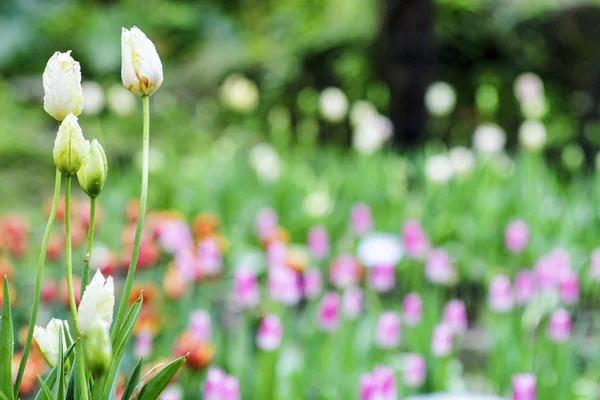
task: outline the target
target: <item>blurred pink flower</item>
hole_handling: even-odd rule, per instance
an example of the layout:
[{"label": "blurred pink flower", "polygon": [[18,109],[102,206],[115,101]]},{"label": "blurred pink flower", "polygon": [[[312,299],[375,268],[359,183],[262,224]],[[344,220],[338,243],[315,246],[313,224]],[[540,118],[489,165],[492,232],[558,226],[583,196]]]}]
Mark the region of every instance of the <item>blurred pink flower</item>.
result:
[{"label": "blurred pink flower", "polygon": [[388,367],[376,366],[372,373],[367,373],[362,375],[359,382],[360,387],[359,392],[359,400],[397,400],[397,390],[395,380],[394,370]]},{"label": "blurred pink flower", "polygon": [[287,263],[287,246],[285,243],[278,241],[271,241],[267,246],[266,251],[267,263],[269,267],[284,267]]},{"label": "blurred pink flower", "polygon": [[204,386],[202,393],[204,400],[240,400],[240,394],[239,383],[236,378],[227,375],[220,369],[212,366],[207,373]]},{"label": "blurred pink flower", "polygon": [[140,331],[135,340],[134,345],[134,354],[137,359],[142,357],[147,358],[151,354],[152,350],[153,339],[152,334],[149,330],[143,329],[145,330]]},{"label": "blurred pink flower", "polygon": [[443,313],[443,320],[446,324],[452,328],[455,334],[460,334],[466,332],[468,326],[468,322],[466,310],[464,302],[461,300],[455,299],[450,301],[445,305]]},{"label": "blurred pink flower", "polygon": [[591,254],[590,259],[590,264],[589,268],[590,276],[594,281],[599,282],[600,282],[600,248],[595,248]]},{"label": "blurred pink flower", "polygon": [[273,351],[279,348],[282,340],[283,330],[280,318],[274,314],[270,314],[263,318],[258,329],[256,340],[257,346],[264,351]]},{"label": "blurred pink flower", "polygon": [[355,235],[360,236],[368,232],[372,229],[373,224],[372,219],[371,210],[367,204],[363,203],[356,203],[351,210],[350,222],[352,231]]},{"label": "blurred pink flower", "polygon": [[334,260],[330,268],[329,274],[329,278],[332,285],[338,288],[342,288],[358,284],[360,280],[361,271],[357,261],[350,255],[341,255]]},{"label": "blurred pink flower", "polygon": [[201,272],[195,250],[193,247],[186,247],[181,249],[176,253],[174,261],[175,263],[175,267],[182,277],[188,280],[196,281],[201,277]]},{"label": "blurred pink flower", "polygon": [[422,386],[425,381],[426,375],[426,364],[425,360],[421,355],[414,353],[405,356],[403,360],[402,372],[403,380],[404,385],[410,388],[414,388]]},{"label": "blurred pink flower", "polygon": [[453,345],[453,328],[449,325],[445,323],[439,323],[433,330],[431,341],[431,351],[434,356],[439,357],[443,357],[447,356],[451,353]]},{"label": "blurred pink flower", "polygon": [[430,241],[419,222],[415,220],[407,220],[402,227],[402,241],[407,257],[418,259],[424,259],[430,248]]},{"label": "blurred pink flower", "polygon": [[368,280],[369,286],[377,292],[382,293],[388,292],[394,288],[395,284],[395,267],[390,265],[376,265],[368,270]]},{"label": "blurred pink flower", "polygon": [[172,384],[173,385],[168,386],[161,394],[159,398],[159,400],[180,400],[183,398],[182,395],[182,391],[180,387]]},{"label": "blurred pink flower", "polygon": [[220,246],[216,239],[209,237],[199,242],[198,247],[198,261],[200,269],[203,275],[216,275],[220,273],[222,269],[222,263]]},{"label": "blurred pink flower", "polygon": [[191,335],[195,338],[202,341],[209,341],[211,336],[212,328],[211,319],[209,314],[207,311],[198,309],[192,312],[189,317],[188,326],[188,330]]},{"label": "blurred pink flower", "polygon": [[362,292],[360,288],[355,286],[345,288],[342,299],[342,311],[345,318],[352,320],[359,317],[362,311],[363,307],[363,297]]},{"label": "blurred pink flower", "polygon": [[579,281],[577,275],[573,271],[569,269],[564,269],[561,274],[559,281],[559,290],[561,302],[566,305],[571,305],[576,304],[579,300]]},{"label": "blurred pink flower", "polygon": [[174,254],[183,249],[193,245],[193,240],[190,228],[185,221],[177,219],[165,219],[160,222],[158,226],[158,241],[162,249],[168,253]]},{"label": "blurred pink flower", "polygon": [[283,304],[292,306],[298,304],[302,296],[302,289],[299,275],[296,271],[286,267],[271,267],[268,272],[267,284],[269,296],[275,301]]},{"label": "blurred pink flower", "polygon": [[528,303],[531,299],[535,293],[536,289],[536,283],[535,276],[533,272],[529,270],[520,270],[517,274],[515,280],[515,300],[518,305],[523,305]]},{"label": "blurred pink flower", "polygon": [[529,237],[529,227],[524,221],[520,220],[512,220],[506,227],[504,237],[504,241],[505,247],[510,253],[515,254],[520,252],[524,250],[527,245]]},{"label": "blurred pink flower", "polygon": [[317,325],[320,330],[332,332],[336,330],[339,324],[340,314],[340,298],[338,294],[334,292],[326,292],[319,303],[317,314]]},{"label": "blurred pink flower", "polygon": [[514,298],[510,280],[504,275],[500,274],[493,277],[489,287],[488,300],[488,304],[492,310],[499,313],[503,313],[511,311],[514,306]]},{"label": "blurred pink flower", "polygon": [[454,267],[447,252],[441,249],[434,249],[428,255],[425,266],[425,274],[427,278],[431,283],[444,285],[452,283],[456,278],[456,272]]},{"label": "blurred pink flower", "polygon": [[535,375],[531,374],[520,374],[512,376],[512,400],[536,400],[536,379]]},{"label": "blurred pink flower", "polygon": [[416,293],[408,293],[404,298],[402,306],[403,317],[403,321],[409,326],[413,327],[417,325],[421,322],[422,318],[422,301],[420,296]]},{"label": "blurred pink flower", "polygon": [[304,297],[308,299],[313,299],[321,293],[322,289],[322,278],[321,271],[317,268],[309,268],[303,272],[303,287]]},{"label": "blurred pink flower", "polygon": [[401,338],[400,327],[400,317],[397,313],[391,312],[383,312],[379,317],[375,329],[375,335],[374,339],[377,346],[382,349],[395,349],[400,343]]},{"label": "blurred pink flower", "polygon": [[312,256],[316,260],[321,260],[325,258],[329,253],[329,240],[328,233],[325,227],[321,225],[317,225],[312,228],[309,232],[307,241],[309,250]]},{"label": "blurred pink flower", "polygon": [[278,218],[276,213],[273,209],[269,208],[263,208],[258,211],[256,216],[255,223],[255,230],[257,235],[261,241],[265,241],[272,237],[276,233],[278,229]]},{"label": "blurred pink flower", "polygon": [[260,296],[259,290],[256,278],[253,271],[243,266],[237,268],[234,273],[234,297],[237,302],[247,308],[251,308],[259,304]]},{"label": "blurred pink flower", "polygon": [[553,311],[550,317],[548,328],[548,334],[550,339],[555,342],[560,343],[566,342],[569,338],[571,331],[571,319],[569,313],[565,309],[561,308]]}]

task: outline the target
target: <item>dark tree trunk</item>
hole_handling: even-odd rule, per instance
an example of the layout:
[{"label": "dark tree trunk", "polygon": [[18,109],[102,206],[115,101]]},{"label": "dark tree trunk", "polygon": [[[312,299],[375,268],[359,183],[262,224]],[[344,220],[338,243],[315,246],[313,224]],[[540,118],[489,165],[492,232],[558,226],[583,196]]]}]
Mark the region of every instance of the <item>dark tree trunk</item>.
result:
[{"label": "dark tree trunk", "polygon": [[390,108],[389,113],[395,127],[394,145],[415,145],[421,141],[426,122],[427,116],[423,101],[425,90],[432,80],[435,61],[432,32],[434,7],[431,0],[384,0],[383,20],[381,36],[381,45],[384,74],[390,88]]}]

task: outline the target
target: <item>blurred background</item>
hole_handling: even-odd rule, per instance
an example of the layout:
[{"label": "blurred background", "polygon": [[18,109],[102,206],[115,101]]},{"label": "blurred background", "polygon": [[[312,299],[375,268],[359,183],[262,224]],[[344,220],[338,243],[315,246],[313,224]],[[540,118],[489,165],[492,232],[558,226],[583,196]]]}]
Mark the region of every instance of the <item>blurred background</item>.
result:
[{"label": "blurred background", "polygon": [[[488,1],[484,0],[332,0],[136,1],[6,0],[0,7],[0,109],[3,133],[0,139],[0,185],[12,187],[0,201],[3,207],[23,202],[22,194],[37,194],[51,186],[50,152],[55,127],[42,108],[41,72],[52,52],[70,50],[82,67],[86,102],[83,121],[86,134],[105,143],[113,171],[130,165],[139,141],[139,105],[120,85],[120,27],[138,25],[154,40],[164,64],[165,82],[160,95],[153,97],[153,146],[168,158],[203,152],[228,137],[240,147],[263,141],[292,147],[317,143],[348,151],[352,144],[352,119],[345,117],[353,105],[374,108],[393,122],[393,133],[388,145],[401,153],[428,142],[470,146],[474,129],[483,122],[494,122],[505,129],[509,146],[515,146],[520,123],[526,118],[513,87],[518,76],[531,71],[543,79],[544,104],[529,112],[545,124],[548,154],[557,158],[567,146],[576,159],[593,160],[600,141],[600,126],[598,117],[600,54],[597,41],[600,12],[597,1],[569,0]],[[451,87],[430,99],[431,107],[441,102],[443,118],[430,117],[425,102],[426,89],[435,81],[446,81]],[[444,111],[445,94],[455,98],[456,105]],[[322,90],[332,87],[342,89],[321,97]]]}]

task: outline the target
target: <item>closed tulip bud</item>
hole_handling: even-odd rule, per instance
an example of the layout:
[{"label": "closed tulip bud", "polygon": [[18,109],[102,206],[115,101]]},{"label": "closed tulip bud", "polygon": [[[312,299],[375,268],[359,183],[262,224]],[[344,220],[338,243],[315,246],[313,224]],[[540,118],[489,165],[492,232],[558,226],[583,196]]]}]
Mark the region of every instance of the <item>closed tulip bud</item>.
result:
[{"label": "closed tulip bud", "polygon": [[78,328],[82,335],[86,336],[90,331],[95,323],[99,320],[109,327],[112,322],[115,299],[114,294],[114,285],[112,277],[105,278],[98,269],[91,282],[86,288],[78,310],[77,318]]},{"label": "closed tulip bud", "polygon": [[76,116],[73,114],[68,114],[60,126],[55,141],[53,155],[55,165],[60,172],[65,176],[70,176],[77,173],[82,166],[86,155],[86,142],[84,138]]},{"label": "closed tulip bud", "polygon": [[85,346],[87,364],[93,373],[99,376],[101,376],[108,371],[111,365],[112,357],[112,348],[107,325],[98,319],[93,324],[88,334]]},{"label": "closed tulip bud", "polygon": [[49,59],[43,74],[44,104],[44,108],[46,112],[58,121],[63,121],[70,113],[76,116],[80,115],[83,109],[83,96],[81,84],[81,77],[80,64],[73,59],[70,55],[71,51],[65,53],[57,52]]},{"label": "closed tulip bud", "polygon": [[123,85],[131,92],[138,96],[150,96],[161,86],[163,79],[163,74],[161,61],[153,43],[146,36],[141,30],[134,26],[130,30],[123,28],[121,41],[122,49],[122,63],[121,74]]},{"label": "closed tulip bud", "polygon": [[90,143],[86,141],[86,148],[87,152],[82,166],[77,173],[77,178],[82,189],[92,198],[97,197],[100,193],[106,180],[108,167],[105,153],[102,147],[96,139],[95,139]]},{"label": "closed tulip bud", "polygon": [[[68,328],[68,322],[56,319],[52,319],[45,329],[35,325],[33,335],[39,347],[46,362],[51,368],[55,367],[58,361],[59,353],[59,333],[62,328],[63,330],[63,323]],[[63,351],[66,351],[67,347],[65,338],[63,334]]]}]

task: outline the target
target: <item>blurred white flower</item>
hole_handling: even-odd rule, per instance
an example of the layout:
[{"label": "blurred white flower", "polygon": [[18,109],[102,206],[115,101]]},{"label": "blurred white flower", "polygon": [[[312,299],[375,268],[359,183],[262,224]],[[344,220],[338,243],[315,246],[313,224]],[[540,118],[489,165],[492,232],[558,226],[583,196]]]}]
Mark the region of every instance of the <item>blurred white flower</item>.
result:
[{"label": "blurred white flower", "polygon": [[95,115],[102,111],[105,105],[105,96],[104,91],[101,85],[94,81],[87,81],[82,83],[83,96],[85,107],[83,110],[83,114],[90,115]]},{"label": "blurred white flower", "polygon": [[81,114],[83,107],[83,99],[81,83],[81,75],[80,64],[71,57],[71,50],[65,53],[55,52],[48,61],[43,74],[44,102],[44,108],[47,113],[59,121],[63,121],[68,114],[72,114],[76,116]]},{"label": "blurred white flower", "polygon": [[363,119],[366,116],[374,114],[377,114],[377,110],[375,106],[371,103],[365,100],[358,100],[352,104],[350,112],[350,121],[353,126],[357,126]]},{"label": "blurred white flower", "polygon": [[110,276],[105,279],[100,270],[97,270],[92,280],[86,289],[80,303],[77,315],[77,323],[79,331],[84,335],[88,333],[93,325],[99,321],[109,328],[111,324],[113,316],[113,310],[115,301],[113,280]]},{"label": "blurred white flower", "polygon": [[524,103],[541,99],[544,95],[544,87],[543,82],[537,74],[531,72],[527,72],[520,75],[516,78],[514,86],[514,92],[519,102]]},{"label": "blurred white flower", "polygon": [[141,30],[134,26],[130,30],[122,28],[121,46],[122,52],[122,64],[121,71],[122,83],[126,89],[138,96],[150,96],[160,87],[163,81],[163,74],[162,63],[153,43]]},{"label": "blurred white flower", "polygon": [[472,151],[468,148],[459,146],[454,148],[449,151],[448,156],[454,173],[458,176],[465,176],[469,174],[473,171],[476,162],[475,157]]},{"label": "blurred white flower", "polygon": [[[64,324],[68,332],[68,322],[53,318],[48,324],[46,328],[35,326],[33,335],[38,345],[47,364],[52,368],[57,364],[59,355],[59,333]],[[66,338],[63,331],[62,342],[63,340],[63,351],[67,350]]]},{"label": "blurred white flower", "polygon": [[357,256],[362,265],[368,268],[376,266],[396,266],[400,261],[403,255],[402,244],[398,235],[389,233],[380,233],[374,232],[363,236],[360,241],[357,248]]},{"label": "blurred white flower", "polygon": [[438,184],[444,184],[450,181],[453,176],[453,167],[449,158],[446,154],[438,154],[436,155],[429,156],[425,162],[425,173],[426,177],[430,182]]},{"label": "blurred white flower", "polygon": [[534,120],[525,120],[521,125],[519,129],[519,140],[524,149],[530,151],[538,151],[542,149],[545,145],[547,140],[547,135],[545,127],[540,121]]},{"label": "blurred white flower", "polygon": [[329,122],[341,122],[346,117],[348,110],[348,100],[345,94],[341,89],[334,87],[329,87],[322,91],[319,96],[319,106],[322,117]]},{"label": "blurred white flower", "polygon": [[380,149],[384,142],[392,136],[393,132],[393,124],[388,118],[379,114],[375,113],[365,115],[354,130],[353,135],[353,146],[356,151],[362,154],[370,154]]},{"label": "blurred white flower", "polygon": [[304,200],[303,205],[304,213],[313,218],[319,218],[328,215],[331,211],[333,207],[332,199],[327,192],[323,191],[316,191],[309,194]]},{"label": "blurred white flower", "polygon": [[525,118],[530,119],[539,119],[543,117],[546,113],[547,109],[545,100],[542,96],[542,98],[534,100],[521,103],[521,112]]},{"label": "blurred white flower", "polygon": [[244,76],[239,74],[232,74],[225,79],[220,89],[220,99],[222,103],[231,109],[243,113],[248,113],[252,111],[257,107],[259,99],[259,93],[257,85],[255,83]]},{"label": "blurred white flower", "polygon": [[267,183],[273,183],[279,179],[281,172],[281,162],[279,156],[273,146],[265,143],[261,143],[254,146],[249,153],[250,163],[261,180]]},{"label": "blurred white flower", "polygon": [[124,116],[129,115],[135,111],[137,103],[135,96],[121,85],[114,85],[107,91],[108,103],[109,109],[114,113],[120,116]]},{"label": "blurred white flower", "polygon": [[488,155],[497,154],[503,150],[506,142],[506,134],[500,126],[490,123],[485,123],[476,128],[473,138],[473,146],[477,152]]},{"label": "blurred white flower", "polygon": [[435,116],[440,117],[447,116],[454,110],[456,103],[456,92],[452,86],[445,82],[433,82],[427,89],[425,96],[425,104],[429,113]]}]

